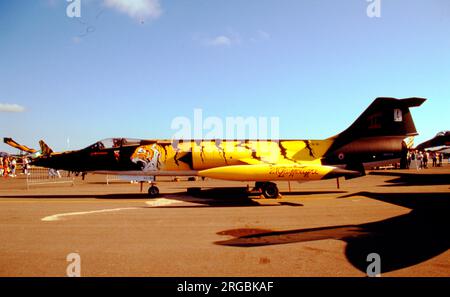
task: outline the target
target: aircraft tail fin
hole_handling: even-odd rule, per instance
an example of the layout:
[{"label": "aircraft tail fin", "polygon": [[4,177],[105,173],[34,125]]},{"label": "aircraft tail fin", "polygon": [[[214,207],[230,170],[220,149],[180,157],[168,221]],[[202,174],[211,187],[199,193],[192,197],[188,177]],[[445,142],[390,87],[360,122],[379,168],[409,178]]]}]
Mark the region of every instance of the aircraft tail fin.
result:
[{"label": "aircraft tail fin", "polygon": [[39,143],[41,150],[42,155],[44,156],[48,156],[52,154],[53,152],[53,150],[42,140],[40,140]]},{"label": "aircraft tail fin", "polygon": [[404,139],[418,134],[411,115],[409,108],[419,106],[427,99],[417,97],[401,99],[381,97],[375,99],[371,105],[362,113],[352,125],[339,134],[328,139],[332,144],[324,155],[323,162],[326,164],[334,164],[345,165],[347,169],[361,172],[364,176],[364,168],[380,166],[387,164],[397,163],[397,159],[402,163],[401,159],[406,155],[407,145]]},{"label": "aircraft tail fin", "polygon": [[401,99],[386,97],[380,97],[375,99],[371,105],[363,112],[351,126],[341,133],[333,137],[335,141],[332,145],[336,148],[347,144],[356,139],[372,137],[397,136],[404,136],[404,138],[417,135],[417,133],[409,108],[420,106],[426,99],[416,97]]},{"label": "aircraft tail fin", "polygon": [[36,152],[36,150],[28,147],[24,145],[22,145],[18,143],[11,138],[4,138],[4,143],[10,146],[25,152],[32,154]]}]

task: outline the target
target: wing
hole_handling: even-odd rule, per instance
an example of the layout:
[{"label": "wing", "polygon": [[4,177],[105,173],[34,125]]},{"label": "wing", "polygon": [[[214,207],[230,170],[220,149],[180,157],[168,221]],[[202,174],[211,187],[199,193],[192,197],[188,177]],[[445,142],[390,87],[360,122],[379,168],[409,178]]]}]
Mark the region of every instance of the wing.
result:
[{"label": "wing", "polygon": [[28,147],[24,145],[22,145],[18,143],[11,138],[4,138],[4,143],[9,145],[10,146],[18,149],[25,152],[32,154],[37,152],[36,150]]}]

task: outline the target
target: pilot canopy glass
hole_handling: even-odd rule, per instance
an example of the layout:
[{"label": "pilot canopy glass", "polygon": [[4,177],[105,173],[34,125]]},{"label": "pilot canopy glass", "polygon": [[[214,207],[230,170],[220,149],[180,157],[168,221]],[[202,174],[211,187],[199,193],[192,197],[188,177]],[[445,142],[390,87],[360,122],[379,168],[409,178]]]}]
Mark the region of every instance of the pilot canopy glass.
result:
[{"label": "pilot canopy glass", "polygon": [[125,138],[109,138],[97,142],[92,145],[87,148],[89,148],[93,150],[98,150],[115,148],[119,148],[125,146],[127,146],[140,145],[141,141],[141,140],[137,139]]}]

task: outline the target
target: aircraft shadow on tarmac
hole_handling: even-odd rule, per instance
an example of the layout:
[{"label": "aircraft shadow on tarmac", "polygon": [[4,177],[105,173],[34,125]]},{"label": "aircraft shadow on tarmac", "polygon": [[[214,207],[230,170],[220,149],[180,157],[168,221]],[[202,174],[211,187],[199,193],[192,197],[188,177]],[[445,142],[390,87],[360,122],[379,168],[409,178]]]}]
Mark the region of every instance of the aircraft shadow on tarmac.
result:
[{"label": "aircraft shadow on tarmac", "polygon": [[[441,173],[439,174],[429,174],[411,173],[389,172],[371,172],[370,175],[392,176],[397,177],[393,179],[386,182],[391,184],[383,185],[383,187],[408,186],[433,185],[443,185],[450,184],[450,174]],[[427,169],[422,169],[425,171]]]},{"label": "aircraft shadow on tarmac", "polygon": [[[281,199],[253,199],[260,195],[255,193],[248,193],[245,187],[227,187],[223,188],[208,188],[188,194],[184,191],[168,194],[163,194],[159,197],[176,200],[183,202],[190,202],[198,205],[185,205],[179,206],[175,205],[165,206],[156,206],[159,208],[172,208],[207,207],[220,207],[265,206],[304,206],[298,202],[284,201]],[[41,194],[6,196],[0,198],[7,198],[52,199],[78,199],[82,198],[109,199],[149,199],[146,193],[115,193],[113,194],[67,194],[57,195],[59,194],[45,195]],[[345,191],[297,191],[282,193],[286,197],[293,195],[316,195],[331,194],[348,193]]]},{"label": "aircraft shadow on tarmac", "polygon": [[[304,205],[298,202],[284,201],[281,199],[264,199],[266,198],[256,199],[260,194],[247,192],[247,188],[243,187],[228,187],[216,188],[206,188],[188,193],[184,191],[164,195],[162,193],[161,198],[173,199],[182,202],[196,203],[198,205],[185,205],[179,206],[175,205],[165,206],[158,206],[158,208],[173,208],[206,207],[223,207],[262,206],[302,206]],[[109,194],[107,195],[95,196],[99,199],[132,199],[147,198],[145,194]],[[283,196],[298,195],[311,195],[332,194],[347,193],[344,191],[308,191],[300,192],[296,191],[283,193]]]},{"label": "aircraft shadow on tarmac", "polygon": [[[200,195],[189,195],[185,192],[179,192],[160,196],[159,198],[164,198],[186,202],[196,203],[198,205],[188,205],[178,206],[174,205],[166,206],[156,206],[159,208],[165,208],[169,207],[173,208],[182,207],[211,207],[216,206],[218,207],[233,206],[237,207],[242,206],[270,206],[281,205],[279,204],[270,204],[262,205],[254,200],[249,198],[249,196],[238,195],[228,196],[222,193],[222,197],[215,197],[202,194]],[[0,198],[19,199],[19,198],[32,199],[89,199],[120,200],[133,200],[140,199],[152,201],[155,198],[149,199],[146,193],[115,193],[113,194],[54,194],[50,195],[44,194],[35,194],[7,196],[0,196]]]},{"label": "aircraft shadow on tarmac", "polygon": [[277,231],[254,229],[237,229],[222,231],[217,234],[233,236],[232,239],[214,242],[218,245],[248,247],[304,242],[326,239],[336,239],[345,241],[347,245],[345,251],[345,255],[351,264],[362,272],[366,271],[368,265],[367,256],[371,253],[378,253],[381,258],[381,269],[383,273],[412,266],[432,258],[448,250],[450,242],[448,232],[450,225],[450,193],[382,193],[360,192],[340,197],[345,198],[357,196],[363,196],[413,209],[409,213],[395,217],[375,222],[357,225],[349,225],[333,226],[318,228]]},{"label": "aircraft shadow on tarmac", "polygon": [[[226,206],[302,206],[304,205],[298,202],[285,201],[278,199],[267,199],[263,198],[257,199],[251,199],[261,195],[257,193],[248,193],[247,188],[226,187],[224,188],[211,188],[203,189],[200,191],[195,191],[194,193],[186,194],[186,191],[168,195],[168,199],[172,199],[187,202],[192,202],[205,205],[206,206],[215,206],[219,207]],[[286,197],[292,195],[321,195],[326,194],[347,193],[344,191],[304,191],[302,192],[296,191],[294,192],[283,192],[282,195]],[[166,207],[179,207],[171,205],[172,206],[161,206],[161,208]],[[180,208],[185,207],[191,207],[189,206],[179,206]],[[195,208],[199,206],[191,206]]]}]

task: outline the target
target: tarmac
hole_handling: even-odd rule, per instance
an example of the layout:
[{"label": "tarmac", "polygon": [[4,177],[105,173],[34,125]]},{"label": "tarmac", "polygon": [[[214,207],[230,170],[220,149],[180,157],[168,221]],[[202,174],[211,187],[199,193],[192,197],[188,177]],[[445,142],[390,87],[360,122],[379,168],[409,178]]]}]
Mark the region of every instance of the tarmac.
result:
[{"label": "tarmac", "polygon": [[[349,180],[340,179],[338,189],[336,179],[306,183],[278,182],[282,195],[282,199],[265,199],[256,194],[248,196],[245,191],[248,183],[211,180],[199,181],[158,181],[161,197],[150,199],[140,191],[139,185],[123,181],[117,181],[107,185],[104,176],[87,174],[85,181],[77,177],[74,184],[36,185],[27,190],[24,176],[0,179],[0,276],[66,276],[68,266],[67,255],[77,253],[81,260],[81,276],[335,276],[367,276],[368,254],[377,253],[381,261],[381,276],[450,276],[449,228],[450,224],[450,165],[439,168],[374,171],[363,177]],[[202,187],[202,192],[188,196],[187,187]]]}]

